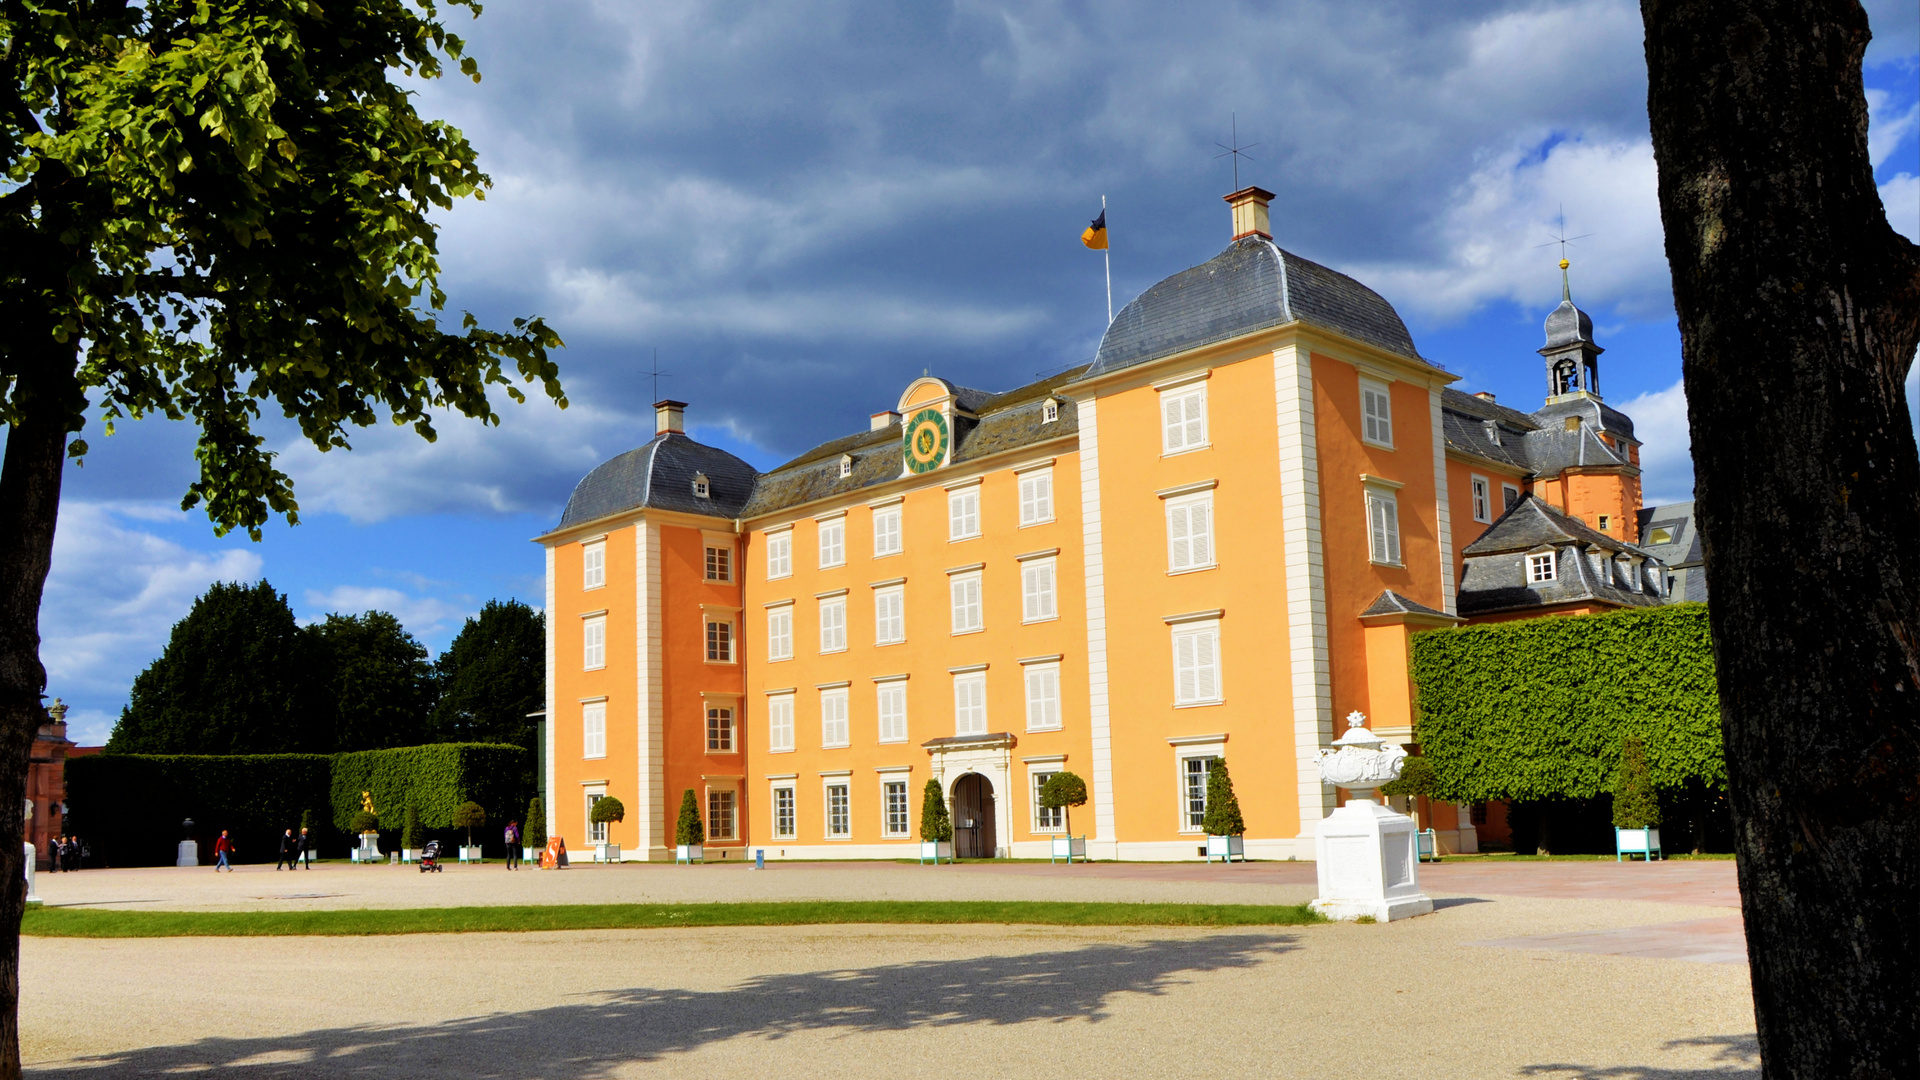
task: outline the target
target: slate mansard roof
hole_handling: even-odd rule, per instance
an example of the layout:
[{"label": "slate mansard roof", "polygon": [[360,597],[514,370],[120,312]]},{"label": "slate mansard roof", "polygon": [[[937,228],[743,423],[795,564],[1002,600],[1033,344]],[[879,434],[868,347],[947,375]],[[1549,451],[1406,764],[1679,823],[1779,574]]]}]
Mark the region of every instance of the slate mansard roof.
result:
[{"label": "slate mansard roof", "polygon": [[[1664,563],[1646,549],[1611,537],[1529,495],[1517,502],[1462,553],[1467,563],[1456,601],[1461,616],[1592,600],[1621,607],[1658,606],[1666,601],[1659,593],[1623,588],[1611,572],[1596,568],[1588,556],[1594,551],[1604,552],[1607,564],[1617,555],[1636,556],[1653,565],[1656,573],[1664,573]],[[1530,582],[1525,555],[1543,548],[1554,549],[1557,573],[1553,582]],[[1566,548],[1578,549],[1568,558]]]},{"label": "slate mansard roof", "polygon": [[[1624,452],[1609,445],[1599,437],[1603,434],[1637,443],[1631,419],[1591,396],[1559,402],[1528,414],[1449,388],[1442,390],[1443,432],[1449,449],[1476,456],[1536,477],[1554,476],[1571,467],[1615,467],[1631,465]],[[1571,415],[1582,421],[1574,430],[1568,430],[1565,421]]]},{"label": "slate mansard roof", "polygon": [[[661,433],[646,444],[602,463],[581,480],[568,500],[559,529],[642,508],[668,510],[719,517],[735,517],[752,495],[758,475],[751,465],[731,454],[698,442],[679,432]],[[708,477],[710,497],[704,499],[693,494],[696,473]]]},{"label": "slate mansard roof", "polygon": [[1105,333],[1089,375],[1100,375],[1264,329],[1301,320],[1411,359],[1421,359],[1403,322],[1388,302],[1356,280],[1279,248],[1270,241],[1257,236],[1238,239],[1213,259],[1160,281],[1123,308]]}]

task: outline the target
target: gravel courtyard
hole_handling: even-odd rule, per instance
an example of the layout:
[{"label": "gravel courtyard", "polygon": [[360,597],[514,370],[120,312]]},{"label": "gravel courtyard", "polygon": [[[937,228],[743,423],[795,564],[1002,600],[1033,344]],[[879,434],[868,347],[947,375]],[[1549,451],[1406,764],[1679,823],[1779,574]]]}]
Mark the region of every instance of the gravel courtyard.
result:
[{"label": "gravel courtyard", "polygon": [[[22,1052],[34,1077],[140,1076],[589,1078],[639,1076],[909,1076],[935,1071],[1010,1078],[1068,1062],[1089,1076],[1439,1077],[1523,1077],[1694,1080],[1757,1076],[1751,1006],[1729,863],[1496,865],[1456,862],[1422,869],[1436,914],[1392,925],[1213,930],[961,926],[744,928],[358,938],[88,940],[31,938],[23,940]],[[935,869],[885,864],[784,864],[759,873],[742,867],[581,867],[560,873],[507,874],[501,866],[459,867],[426,878],[410,869],[332,866],[305,872],[133,870],[42,877],[46,902],[138,910],[753,899],[1061,899],[1295,902],[1312,896],[1311,864],[1256,864],[1228,869],[1180,864],[981,864]]]}]

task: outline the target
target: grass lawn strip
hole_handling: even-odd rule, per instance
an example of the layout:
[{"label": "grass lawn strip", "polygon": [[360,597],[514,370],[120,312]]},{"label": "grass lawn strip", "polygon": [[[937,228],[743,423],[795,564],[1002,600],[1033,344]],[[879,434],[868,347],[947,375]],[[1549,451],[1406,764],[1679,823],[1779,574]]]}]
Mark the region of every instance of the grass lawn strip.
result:
[{"label": "grass lawn strip", "polygon": [[82,908],[36,908],[25,912],[20,931],[25,936],[111,938],[306,936],[354,936],[692,927],[864,924],[1007,924],[1082,926],[1179,926],[1202,927],[1301,925],[1324,921],[1305,905],[1257,905],[1099,902],[856,901],[798,901],[746,903],[543,905],[301,911],[192,912],[102,910]]}]

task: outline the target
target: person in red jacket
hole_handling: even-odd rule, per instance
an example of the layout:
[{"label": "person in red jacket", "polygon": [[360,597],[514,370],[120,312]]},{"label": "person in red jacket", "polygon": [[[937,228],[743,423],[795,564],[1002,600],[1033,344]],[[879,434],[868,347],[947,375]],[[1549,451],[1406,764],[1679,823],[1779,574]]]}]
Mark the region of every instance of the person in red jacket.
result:
[{"label": "person in red jacket", "polygon": [[237,850],[231,841],[227,830],[223,830],[216,841],[214,849],[216,857],[216,872],[223,868],[230,872],[234,871],[229,862],[229,856]]}]

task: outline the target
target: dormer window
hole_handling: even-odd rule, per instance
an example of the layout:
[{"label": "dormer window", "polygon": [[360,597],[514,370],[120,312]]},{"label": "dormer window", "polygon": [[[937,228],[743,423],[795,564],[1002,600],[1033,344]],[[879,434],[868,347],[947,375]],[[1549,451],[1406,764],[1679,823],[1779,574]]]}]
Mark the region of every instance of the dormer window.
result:
[{"label": "dormer window", "polygon": [[1532,554],[1527,557],[1529,583],[1534,584],[1554,581],[1557,577],[1554,556],[1551,552],[1536,554]]},{"label": "dormer window", "polygon": [[848,478],[852,476],[854,458],[849,454],[843,454],[840,459],[839,466],[839,476],[842,478]]},{"label": "dormer window", "polygon": [[709,478],[703,473],[696,473],[692,482],[693,495],[697,498],[706,499],[711,497]]},{"label": "dormer window", "polygon": [[1042,418],[1042,423],[1052,423],[1057,421],[1059,417],[1059,402],[1055,399],[1049,398],[1043,403]]},{"label": "dormer window", "polygon": [[1483,424],[1486,436],[1488,441],[1496,445],[1501,445],[1499,429],[1497,422],[1492,420],[1485,420]]}]

